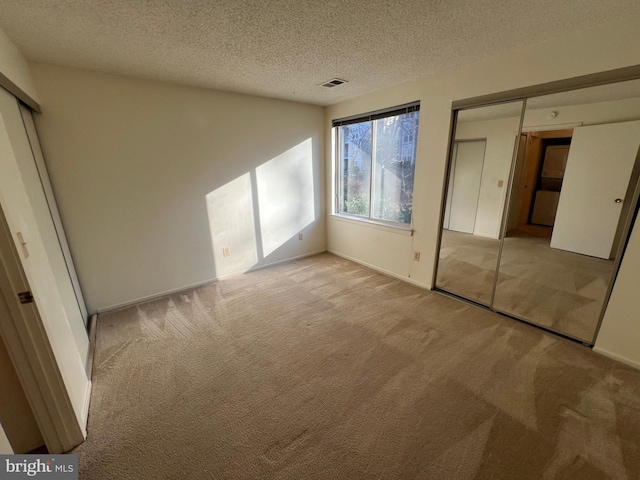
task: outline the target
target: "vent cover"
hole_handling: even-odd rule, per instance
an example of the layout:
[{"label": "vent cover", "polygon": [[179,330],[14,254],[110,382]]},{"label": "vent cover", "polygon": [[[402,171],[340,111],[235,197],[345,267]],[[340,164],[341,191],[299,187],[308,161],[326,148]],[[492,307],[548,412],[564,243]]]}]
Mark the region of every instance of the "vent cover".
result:
[{"label": "vent cover", "polygon": [[326,87],[328,88],[332,88],[347,82],[346,80],[338,79],[337,77],[326,82],[320,84],[320,86]]}]

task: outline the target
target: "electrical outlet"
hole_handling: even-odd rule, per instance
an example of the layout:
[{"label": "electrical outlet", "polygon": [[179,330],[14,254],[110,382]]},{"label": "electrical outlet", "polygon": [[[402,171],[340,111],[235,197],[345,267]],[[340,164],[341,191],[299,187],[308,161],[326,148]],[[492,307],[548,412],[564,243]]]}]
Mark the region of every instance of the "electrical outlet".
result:
[{"label": "electrical outlet", "polygon": [[299,233],[298,236],[298,240],[303,240],[303,233]]},{"label": "electrical outlet", "polygon": [[418,251],[414,251],[413,254],[413,260],[419,262],[420,260],[420,252]]},{"label": "electrical outlet", "polygon": [[230,247],[224,247],[223,250],[223,256],[226,257],[230,256],[231,254]]}]

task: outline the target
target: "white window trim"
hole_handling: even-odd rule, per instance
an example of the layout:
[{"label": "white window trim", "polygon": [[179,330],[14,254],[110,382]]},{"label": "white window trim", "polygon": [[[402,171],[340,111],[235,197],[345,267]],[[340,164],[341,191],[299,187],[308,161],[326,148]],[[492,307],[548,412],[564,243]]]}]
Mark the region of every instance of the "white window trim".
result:
[{"label": "white window trim", "polygon": [[360,222],[370,227],[380,227],[384,230],[396,232],[410,232],[405,234],[413,236],[413,210],[411,217],[411,223],[407,224],[387,221],[378,219],[368,216],[362,216],[345,213],[340,211],[339,204],[340,200],[338,196],[337,190],[340,180],[340,155],[339,151],[340,145],[337,130],[338,125],[342,120],[359,119],[373,121],[376,115],[388,112],[394,112],[409,107],[416,107],[420,110],[420,101],[415,101],[410,103],[385,109],[332,121],[331,131],[332,151],[333,158],[332,167],[334,174],[334,179],[332,187],[332,193],[333,197],[331,218],[332,217],[349,222]]},{"label": "white window trim", "polygon": [[411,225],[373,220],[369,218],[341,213],[334,212],[329,216],[333,219],[347,223],[354,224],[385,231],[405,236],[413,236],[414,231]]}]

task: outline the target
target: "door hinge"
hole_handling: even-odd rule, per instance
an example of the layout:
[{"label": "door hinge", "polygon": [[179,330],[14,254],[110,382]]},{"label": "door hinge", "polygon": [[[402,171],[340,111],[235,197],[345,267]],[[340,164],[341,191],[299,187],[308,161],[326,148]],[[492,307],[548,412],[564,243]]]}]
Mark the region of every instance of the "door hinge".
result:
[{"label": "door hinge", "polygon": [[18,293],[18,297],[21,304],[25,304],[32,303],[34,299],[33,294],[29,291],[24,291],[26,292],[22,292]]}]

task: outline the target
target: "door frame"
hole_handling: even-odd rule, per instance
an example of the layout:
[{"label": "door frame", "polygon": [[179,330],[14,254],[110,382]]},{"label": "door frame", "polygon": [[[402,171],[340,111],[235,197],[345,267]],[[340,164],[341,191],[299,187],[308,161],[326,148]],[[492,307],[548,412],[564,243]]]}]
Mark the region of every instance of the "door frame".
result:
[{"label": "door frame", "polygon": [[84,436],[75,413],[54,355],[43,323],[35,303],[21,304],[17,297],[18,292],[31,291],[1,205],[0,206],[0,332],[33,412],[48,450],[52,454],[66,452],[83,441]]}]

